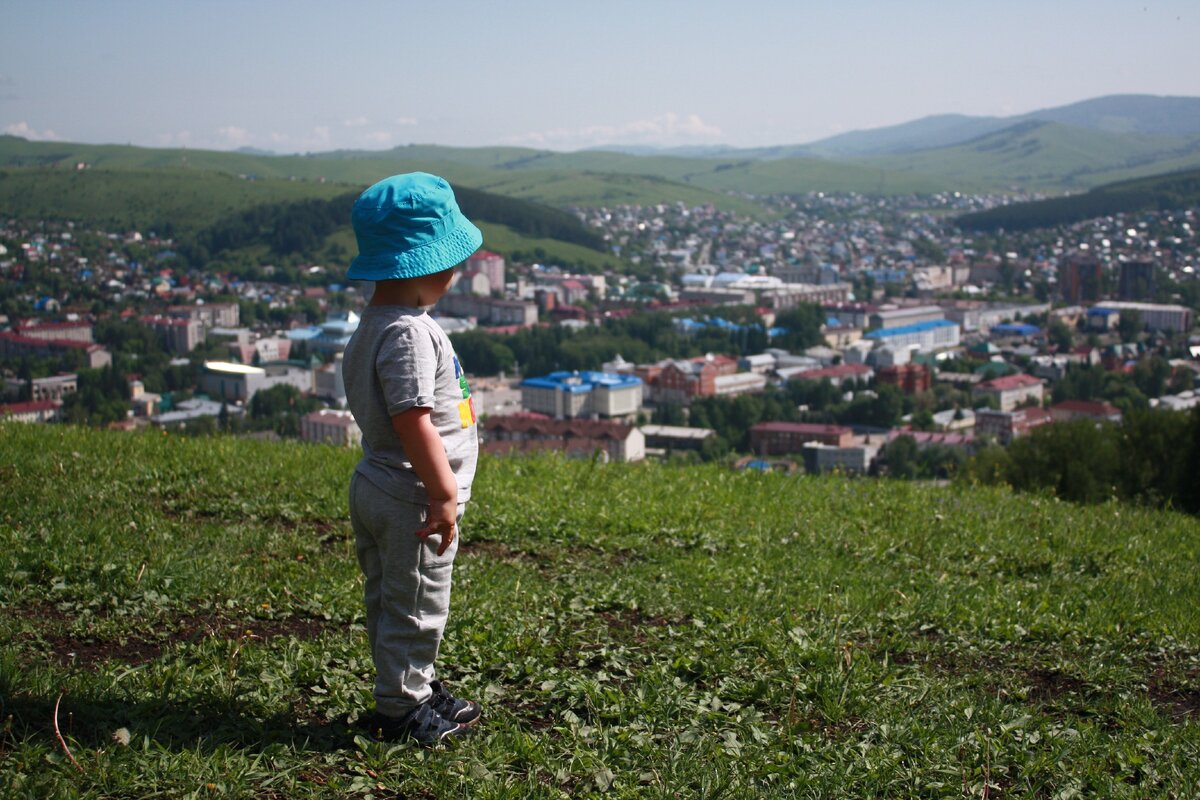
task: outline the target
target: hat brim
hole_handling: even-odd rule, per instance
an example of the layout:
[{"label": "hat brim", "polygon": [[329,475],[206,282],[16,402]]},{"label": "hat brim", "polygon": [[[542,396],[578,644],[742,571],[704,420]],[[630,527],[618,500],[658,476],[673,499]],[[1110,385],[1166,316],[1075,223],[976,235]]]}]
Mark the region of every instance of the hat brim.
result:
[{"label": "hat brim", "polygon": [[346,276],[349,280],[375,281],[414,278],[443,271],[462,263],[482,246],[483,238],[481,231],[464,216],[459,215],[454,230],[442,238],[402,252],[357,257],[352,260]]}]

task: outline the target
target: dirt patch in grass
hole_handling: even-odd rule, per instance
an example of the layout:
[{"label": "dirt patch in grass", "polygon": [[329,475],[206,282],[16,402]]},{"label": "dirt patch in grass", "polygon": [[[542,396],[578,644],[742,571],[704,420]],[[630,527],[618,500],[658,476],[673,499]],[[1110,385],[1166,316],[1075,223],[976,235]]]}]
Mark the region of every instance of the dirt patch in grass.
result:
[{"label": "dirt patch in grass", "polygon": [[637,609],[609,609],[598,614],[610,628],[623,629],[637,629],[649,627],[665,627],[686,624],[687,620],[672,619],[659,615],[648,615]]},{"label": "dirt patch in grass", "polygon": [[486,557],[505,561],[531,563],[538,563],[537,559],[532,555],[524,551],[514,549],[503,543],[494,540],[484,539],[460,540],[459,553],[463,554]]},{"label": "dirt patch in grass", "polygon": [[1037,668],[1026,671],[1025,675],[1031,686],[1030,699],[1042,701],[1057,701],[1067,695],[1082,696],[1089,692],[1088,685],[1079,679],[1054,669]]},{"label": "dirt patch in grass", "polygon": [[626,549],[611,551],[587,544],[574,544],[548,547],[544,552],[533,552],[513,548],[499,541],[488,539],[464,539],[459,546],[459,554],[487,557],[515,564],[527,564],[536,568],[543,577],[549,577],[552,568],[565,566],[570,567],[601,562],[612,567],[620,567],[643,558],[637,551]]},{"label": "dirt patch in grass", "polygon": [[1159,669],[1152,676],[1148,684],[1148,694],[1155,706],[1177,719],[1200,720],[1200,690],[1192,686],[1181,686],[1166,674],[1165,670]]},{"label": "dirt patch in grass", "polygon": [[314,639],[333,624],[329,621],[315,618],[289,617],[268,620],[232,618],[213,613],[180,616],[172,619],[147,623],[144,631],[129,631],[114,635],[106,635],[89,631],[82,632],[70,630],[76,619],[48,602],[11,610],[14,616],[39,621],[39,631],[19,638],[37,642],[40,651],[50,660],[64,666],[92,671],[107,662],[119,662],[136,666],[156,660],[169,645],[183,641],[195,642],[208,638],[218,638],[230,641],[267,641],[275,638],[292,636],[303,640]]}]

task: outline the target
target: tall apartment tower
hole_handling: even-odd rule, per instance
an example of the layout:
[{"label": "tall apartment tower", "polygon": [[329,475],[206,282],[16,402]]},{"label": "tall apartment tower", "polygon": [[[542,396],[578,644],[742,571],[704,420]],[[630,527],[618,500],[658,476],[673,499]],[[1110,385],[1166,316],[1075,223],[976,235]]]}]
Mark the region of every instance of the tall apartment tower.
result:
[{"label": "tall apartment tower", "polygon": [[1093,256],[1080,253],[1076,253],[1067,257],[1059,269],[1059,289],[1063,299],[1067,304],[1076,305],[1085,302],[1093,302],[1100,299],[1103,285],[1103,268],[1100,262]]},{"label": "tall apartment tower", "polygon": [[1150,261],[1121,262],[1118,277],[1118,295],[1121,300],[1137,301],[1154,299],[1155,287],[1155,264]]}]

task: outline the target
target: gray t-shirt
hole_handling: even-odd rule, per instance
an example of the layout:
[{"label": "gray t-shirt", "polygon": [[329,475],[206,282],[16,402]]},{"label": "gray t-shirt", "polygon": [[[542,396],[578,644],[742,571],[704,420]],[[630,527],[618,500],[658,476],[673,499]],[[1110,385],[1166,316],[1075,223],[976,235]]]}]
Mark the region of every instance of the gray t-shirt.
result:
[{"label": "gray t-shirt", "polygon": [[362,432],[363,455],[356,470],[383,491],[399,499],[423,504],[429,501],[423,484],[417,476],[392,426],[391,417],[414,407],[431,408],[430,420],[439,434],[458,486],[458,502],[468,501],[478,456],[477,428],[473,401],[464,372],[445,333],[421,308],[395,306],[368,306],[362,313],[359,325],[344,352],[343,373],[348,405]]}]

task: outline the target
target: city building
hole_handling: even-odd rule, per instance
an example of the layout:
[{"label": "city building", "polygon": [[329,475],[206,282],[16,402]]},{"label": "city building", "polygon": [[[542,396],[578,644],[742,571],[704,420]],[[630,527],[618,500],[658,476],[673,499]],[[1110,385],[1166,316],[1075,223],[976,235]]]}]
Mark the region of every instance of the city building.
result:
[{"label": "city building", "polygon": [[811,442],[837,447],[850,446],[854,432],[848,427],[833,425],[779,421],[771,421],[756,424],[750,428],[750,448],[752,452],[764,456],[789,454],[803,452],[804,445]]},{"label": "city building", "polygon": [[992,327],[1008,321],[1020,320],[1033,315],[1039,315],[1049,313],[1051,308],[1049,303],[1024,304],[1004,303],[964,300],[946,301],[940,305],[944,313],[946,319],[959,323],[962,333],[978,332],[987,334]]},{"label": "city building", "polygon": [[1182,332],[1186,333],[1191,331],[1195,324],[1195,313],[1191,308],[1179,305],[1154,304],[1150,303],[1106,300],[1097,304],[1093,310],[1101,309],[1110,313],[1115,311],[1118,315],[1123,311],[1136,312],[1143,326],[1151,330]]},{"label": "city building", "polygon": [[486,277],[490,287],[490,291],[502,293],[505,287],[505,260],[501,255],[481,248],[468,258],[464,269],[464,273],[478,273]]},{"label": "city building", "polygon": [[242,342],[230,342],[229,347],[230,354],[243,364],[257,364],[276,361],[286,361],[289,357],[291,352],[292,340],[282,337],[264,337],[252,341]]},{"label": "city building", "polygon": [[587,371],[581,372],[558,371],[545,376],[525,379],[520,383],[522,407],[529,412],[544,414],[555,419],[576,418],[625,418],[636,414],[641,408],[643,397],[643,381],[633,375]]},{"label": "city building", "polygon": [[310,353],[323,353],[332,354],[344,352],[353,334],[357,330],[360,320],[359,315],[351,311],[347,311],[330,315],[319,327],[319,332],[306,340]]},{"label": "city building", "polygon": [[874,376],[874,371],[870,366],[863,364],[844,364],[812,369],[805,369],[797,371],[778,370],[777,374],[785,380],[821,381],[828,380],[833,386],[842,387],[848,383],[861,385],[869,382]]},{"label": "city building", "polygon": [[141,324],[152,329],[158,336],[167,352],[183,354],[192,352],[205,338],[205,329],[203,323],[196,318],[158,315],[147,315],[138,319]]},{"label": "city building", "polygon": [[186,428],[187,424],[204,417],[219,417],[223,412],[231,417],[240,417],[244,415],[245,409],[222,402],[201,397],[196,397],[191,399],[178,402],[171,410],[151,416],[151,422],[161,427],[170,428]]},{"label": "city building", "polygon": [[168,316],[184,319],[194,320],[200,323],[205,330],[213,328],[237,328],[240,324],[240,309],[237,303],[199,303],[192,305],[174,305],[169,307],[167,311]]},{"label": "city building", "polygon": [[680,451],[699,451],[705,441],[715,438],[717,434],[713,429],[653,424],[649,424],[639,427],[645,438],[645,446],[647,455],[667,454]]},{"label": "city building", "polygon": [[78,385],[78,376],[74,373],[62,373],[52,376],[27,380],[11,377],[5,379],[5,397],[19,398],[25,389],[29,388],[29,401],[61,400],[67,395],[77,391]]},{"label": "city building", "polygon": [[1103,401],[1067,400],[1054,405],[1049,408],[1052,419],[1056,422],[1083,419],[1099,422],[1110,422],[1119,423],[1122,419],[1122,414],[1120,410],[1111,404]]},{"label": "city building", "polygon": [[875,378],[877,384],[885,384],[895,386],[905,394],[914,394],[930,390],[931,383],[931,371],[929,367],[920,364],[908,363],[908,364],[879,367],[876,371]]},{"label": "city building", "polygon": [[521,300],[510,300],[464,294],[446,294],[439,302],[437,307],[438,313],[452,316],[474,318],[481,324],[492,326],[528,326],[536,324],[538,320],[538,308],[535,303]]},{"label": "city building", "polygon": [[39,340],[62,342],[69,341],[87,343],[94,343],[93,327],[91,323],[83,322],[47,322],[36,319],[29,319],[21,322],[16,328],[15,332],[22,336]]},{"label": "city building", "polygon": [[507,454],[553,450],[564,452],[569,457],[589,458],[599,454],[606,460],[623,462],[643,460],[645,456],[645,437],[639,429],[632,425],[606,420],[563,419],[559,420],[529,416],[494,416],[483,419],[483,449],[486,453]]},{"label": "city building", "polygon": [[304,415],[300,421],[300,437],[303,441],[349,447],[361,444],[362,433],[351,412],[345,410],[321,409]]},{"label": "city building", "polygon": [[88,368],[97,369],[110,365],[112,361],[111,353],[99,344],[71,339],[64,340],[29,337],[10,331],[0,333],[0,357],[9,358],[19,358],[23,356],[54,358],[62,357],[70,353],[79,353]]},{"label": "city building", "polygon": [[1058,279],[1058,287],[1063,300],[1068,304],[1076,305],[1097,300],[1102,296],[1104,284],[1103,266],[1095,256],[1077,253],[1069,256],[1060,265]]},{"label": "city building", "polygon": [[829,472],[837,472],[849,474],[867,474],[879,448],[865,444],[850,444],[842,446],[836,446],[815,442],[809,442],[804,445],[801,451],[806,472],[817,474]]},{"label": "city building", "polygon": [[1145,300],[1154,296],[1156,285],[1156,268],[1153,261],[1124,261],[1119,264],[1118,279],[1118,296],[1121,301],[1136,301]]},{"label": "city building", "polygon": [[1011,411],[1019,406],[1032,403],[1041,404],[1044,393],[1044,384],[1042,380],[1031,375],[1020,373],[1008,375],[982,382],[973,387],[972,396],[978,398],[995,398],[1000,410],[1006,412]]},{"label": "city building", "polygon": [[15,403],[0,404],[0,422],[9,421],[28,423],[43,423],[54,422],[61,418],[62,400],[39,400]]},{"label": "city building", "polygon": [[926,322],[942,321],[946,319],[942,307],[931,305],[878,310],[868,316],[868,327],[874,330],[903,327]]},{"label": "city building", "polygon": [[313,391],[313,373],[307,366],[289,363],[274,363],[262,367],[236,363],[211,361],[205,363],[199,382],[200,390],[215,400],[237,403],[248,403],[258,391],[282,384],[291,385],[304,394]]},{"label": "city building", "polygon": [[975,413],[975,438],[992,437],[1001,444],[1008,445],[1016,438],[1026,434],[1031,430],[1042,425],[1052,423],[1053,419],[1049,410],[1033,407],[1029,407],[1006,411],[1001,411],[988,408],[977,409]]},{"label": "city building", "polygon": [[313,374],[313,390],[315,395],[343,407],[346,405],[346,397],[343,373],[343,353],[337,353],[331,362],[314,367]]},{"label": "city building", "polygon": [[960,325],[952,321],[943,319],[926,321],[901,326],[878,329],[865,334],[865,338],[896,349],[915,345],[924,352],[955,347],[960,344]]}]

